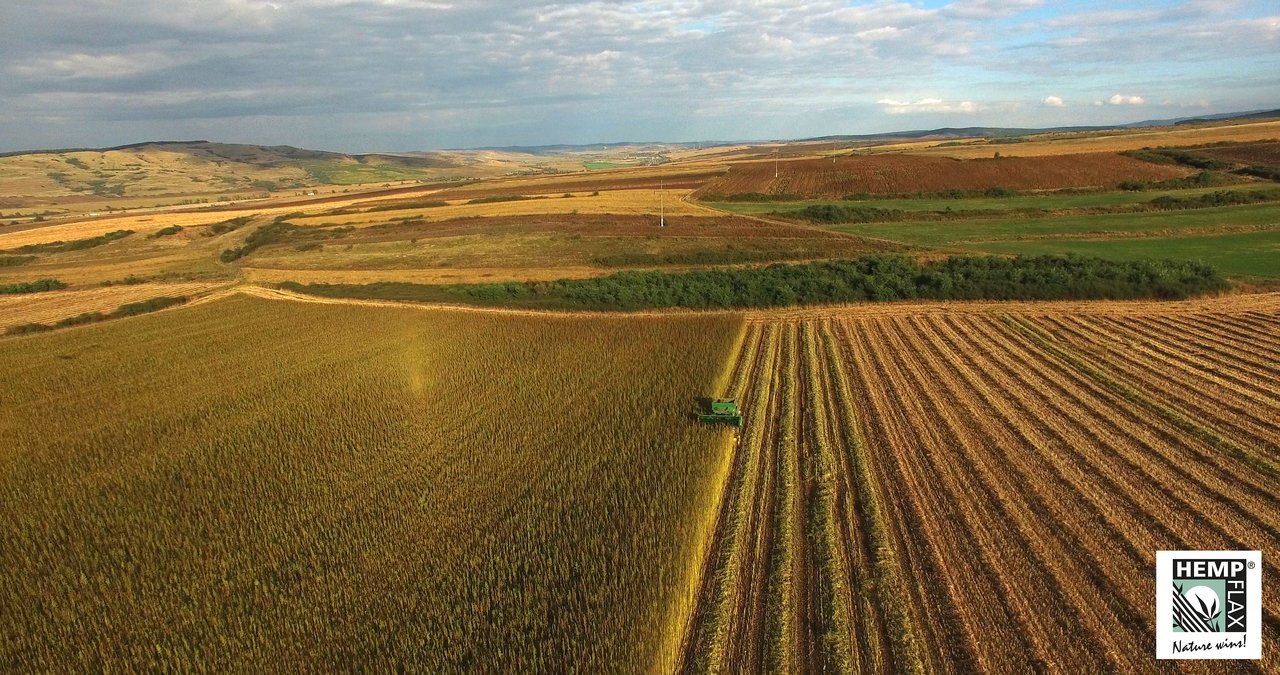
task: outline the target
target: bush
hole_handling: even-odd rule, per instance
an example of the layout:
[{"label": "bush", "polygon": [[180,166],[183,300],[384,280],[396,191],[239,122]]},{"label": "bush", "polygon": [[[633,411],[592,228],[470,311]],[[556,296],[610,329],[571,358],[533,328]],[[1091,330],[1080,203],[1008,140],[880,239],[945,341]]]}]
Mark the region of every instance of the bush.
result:
[{"label": "bush", "polygon": [[519,201],[534,199],[534,197],[519,195],[495,195],[493,196],[481,197],[469,200],[466,204],[482,204]]},{"label": "bush", "polygon": [[20,247],[16,250],[23,253],[46,252],[61,252],[81,250],[97,247],[128,236],[133,234],[133,230],[117,230],[101,235],[84,239],[69,241],[59,241],[37,244],[31,244]]},{"label": "bush", "polygon": [[161,229],[152,234],[148,238],[153,239],[161,237],[175,235],[184,230],[184,227],[177,225],[172,225]]},{"label": "bush", "polygon": [[37,281],[11,284],[0,284],[0,294],[22,294],[58,290],[66,288],[66,284],[56,279],[46,278]]},{"label": "bush", "polygon": [[156,311],[187,302],[188,298],[184,296],[152,298],[141,302],[125,304],[110,313],[90,312],[62,319],[52,324],[32,323],[13,326],[6,329],[5,335],[20,335],[47,331],[60,328],[82,325],[104,321],[111,319],[138,315]]},{"label": "bush", "polygon": [[677,307],[700,308],[744,308],[861,301],[885,301],[909,299],[1082,299],[1183,298],[1227,288],[1228,284],[1216,269],[1198,262],[1156,260],[1121,262],[1069,255],[1005,258],[990,256],[955,257],[925,265],[907,256],[887,255],[801,265],[775,264],[766,267],[679,272],[629,271],[599,278],[511,284],[420,285],[407,283],[349,284],[280,284],[285,289],[328,297],[351,297],[427,301],[455,301],[535,307],[616,310]]},{"label": "bush", "polygon": [[1239,170],[1238,173],[1257,177],[1270,180],[1280,181],[1280,168],[1265,166],[1248,166]]},{"label": "bush", "polygon": [[260,227],[248,236],[242,246],[234,249],[225,249],[220,255],[220,260],[225,263],[230,263],[251,253],[261,247],[278,241],[298,227],[284,220],[299,214],[289,214],[284,216],[279,216],[270,223]]},{"label": "bush", "polygon": [[13,256],[0,255],[0,267],[14,267],[24,265],[37,259],[36,256],[29,255]]},{"label": "bush", "polygon": [[1179,197],[1167,195],[1156,198],[1147,203],[1156,208],[1166,210],[1174,210],[1217,207],[1224,206],[1249,204],[1280,200],[1280,193],[1273,191],[1255,191],[1251,192],[1235,191],[1214,191],[1216,192],[1187,197]]},{"label": "bush", "polygon": [[885,209],[873,207],[826,204],[809,205],[801,210],[789,213],[777,214],[800,218],[812,222],[829,224],[848,223],[885,222],[901,220],[903,216],[903,211],[896,209]]},{"label": "bush", "polygon": [[243,216],[212,224],[209,227],[209,231],[213,234],[221,234],[238,229],[246,225],[252,220],[252,216]]}]

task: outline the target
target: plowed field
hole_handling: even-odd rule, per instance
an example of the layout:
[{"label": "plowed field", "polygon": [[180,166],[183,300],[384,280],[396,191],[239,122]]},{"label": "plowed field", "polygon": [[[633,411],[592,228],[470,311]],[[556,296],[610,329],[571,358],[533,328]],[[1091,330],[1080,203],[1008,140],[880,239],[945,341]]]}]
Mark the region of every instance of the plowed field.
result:
[{"label": "plowed field", "polygon": [[841,157],[834,162],[828,159],[785,161],[777,165],[771,161],[733,164],[727,174],[712,180],[694,194],[729,194],[753,192],[835,198],[858,193],[880,194],[931,193],[952,189],[981,190],[998,186],[1018,190],[1046,190],[1066,188],[1113,187],[1126,180],[1159,180],[1184,176],[1193,172],[1185,167],[1159,165],[1112,153],[1095,153],[1058,156],[960,160],[935,156],[885,155]]}]

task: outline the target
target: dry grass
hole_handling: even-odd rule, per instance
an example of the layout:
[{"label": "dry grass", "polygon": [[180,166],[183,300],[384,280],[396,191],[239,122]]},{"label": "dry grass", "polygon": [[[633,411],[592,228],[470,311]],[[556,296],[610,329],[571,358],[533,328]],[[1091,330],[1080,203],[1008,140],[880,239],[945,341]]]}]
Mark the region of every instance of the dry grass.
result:
[{"label": "dry grass", "polygon": [[1226,146],[1196,149],[1195,154],[1209,157],[1223,161],[1247,165],[1256,165],[1276,167],[1280,167],[1280,141],[1236,144]]},{"label": "dry grass", "polygon": [[47,198],[83,195],[94,189],[94,181],[99,181],[98,185],[118,188],[124,195],[137,196],[216,194],[253,190],[252,181],[288,181],[311,182],[310,176],[299,167],[268,167],[239,163],[220,165],[213,158],[187,152],[167,150],[160,146],[142,149],[31,154],[0,158],[0,194]]},{"label": "dry grass", "polygon": [[55,291],[21,295],[0,295],[0,331],[10,326],[31,323],[48,323],[89,312],[109,312],[124,304],[138,302],[152,298],[185,296],[191,298],[228,286],[224,283],[193,282],[189,283],[155,284],[151,283],[80,290]]},{"label": "dry grass", "polygon": [[460,267],[413,269],[306,269],[295,267],[270,268],[246,267],[242,269],[244,280],[256,283],[275,283],[290,281],[301,283],[364,284],[380,282],[398,282],[432,284],[494,283],[512,281],[548,281],[594,277],[609,274],[610,270],[588,266],[520,267]]},{"label": "dry grass", "polygon": [[559,196],[490,203],[468,204],[464,202],[451,202],[448,206],[337,215],[318,215],[293,220],[296,224],[309,225],[330,224],[364,226],[388,222],[397,218],[414,217],[431,222],[472,217],[540,216],[550,214],[573,214],[658,215],[664,201],[667,215],[708,215],[717,213],[686,201],[692,190],[665,190],[665,194],[655,189],[605,191],[597,195],[579,193],[567,198]]},{"label": "dry grass", "polygon": [[876,147],[873,152],[903,152],[968,159],[990,157],[997,150],[1004,155],[1024,157],[1122,151],[1161,146],[1185,146],[1219,142],[1254,142],[1280,138],[1280,120],[1219,126],[1157,128],[1054,135],[1049,134],[1031,136],[1029,142],[1006,144],[983,142],[960,146],[942,147],[935,141]]},{"label": "dry grass", "polygon": [[981,190],[998,186],[1018,190],[1048,190],[1064,188],[1110,187],[1127,180],[1158,180],[1188,175],[1191,171],[1183,167],[1158,165],[1113,153],[1095,153],[1045,157],[988,158],[963,161],[942,157],[893,154],[785,161],[776,165],[771,161],[742,162],[733,165],[728,173],[707,183],[698,193],[724,195],[753,192],[835,198],[858,193],[880,194],[931,193],[952,189]]}]

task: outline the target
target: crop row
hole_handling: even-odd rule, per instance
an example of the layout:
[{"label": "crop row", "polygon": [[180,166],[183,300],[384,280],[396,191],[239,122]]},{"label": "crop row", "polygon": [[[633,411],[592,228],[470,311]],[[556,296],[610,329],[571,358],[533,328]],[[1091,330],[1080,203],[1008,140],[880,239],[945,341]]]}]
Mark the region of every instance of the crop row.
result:
[{"label": "crop row", "polygon": [[578,670],[596,672],[670,667],[668,643],[705,527],[703,516],[723,461],[728,431],[705,428],[690,418],[695,396],[711,388],[742,324],[729,317],[539,318],[307,304],[236,296],[170,312],[0,343],[0,368],[12,378],[0,394],[0,662],[23,670],[104,670],[405,669],[433,672]]},{"label": "crop row", "polygon": [[[1154,672],[1154,552],[1172,549],[1274,549],[1280,541],[1280,477],[1274,473],[1280,415],[1277,316],[1243,307],[1218,313],[1111,315],[832,312],[823,319],[754,322],[737,391],[748,415],[718,537],[723,554],[705,587],[714,601],[702,608],[685,664],[688,671],[912,671],[947,672],[1044,670]],[[1264,611],[1267,640],[1280,634],[1276,613]],[[1263,598],[1276,598],[1280,583],[1267,579]]]}]

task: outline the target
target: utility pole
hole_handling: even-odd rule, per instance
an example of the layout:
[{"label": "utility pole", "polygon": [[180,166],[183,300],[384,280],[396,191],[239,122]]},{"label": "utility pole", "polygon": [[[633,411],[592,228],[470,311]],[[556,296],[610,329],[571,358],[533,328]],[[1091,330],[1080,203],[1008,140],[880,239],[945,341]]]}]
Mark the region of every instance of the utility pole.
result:
[{"label": "utility pole", "polygon": [[779,179],[779,164],[778,166],[779,159],[780,149],[775,148],[775,180]]},{"label": "utility pole", "polygon": [[664,183],[660,178],[660,227],[665,227],[665,194]]}]

